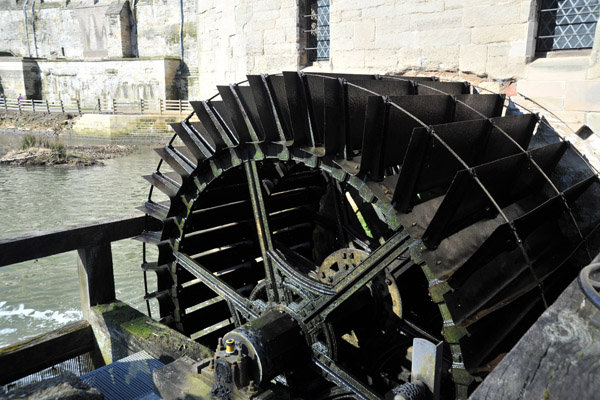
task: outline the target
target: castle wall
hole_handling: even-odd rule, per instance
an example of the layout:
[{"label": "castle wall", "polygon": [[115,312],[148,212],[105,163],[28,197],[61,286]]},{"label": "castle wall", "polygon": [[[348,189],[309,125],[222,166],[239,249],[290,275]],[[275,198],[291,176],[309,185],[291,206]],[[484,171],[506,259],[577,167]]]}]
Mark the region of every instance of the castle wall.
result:
[{"label": "castle wall", "polygon": [[[119,91],[115,91],[113,85],[103,90],[97,89],[93,83],[83,83],[91,73],[103,73],[104,69],[97,69],[95,64],[87,71],[88,65],[80,61],[115,60],[134,58],[181,58],[179,29],[181,20],[180,0],[138,0],[134,9],[128,0],[46,0],[42,2],[36,0],[33,13],[30,8],[34,0],[30,0],[26,9],[28,20],[29,50],[24,21],[23,1],[0,0],[0,51],[10,51],[18,57],[37,56],[53,63],[52,70],[41,74],[43,94],[57,95],[59,88],[61,93],[72,98],[80,98],[83,90],[91,90],[90,97],[100,93],[115,93],[126,98],[125,92],[148,96],[159,86],[147,83],[155,77],[142,78],[143,73],[138,73],[140,90],[125,89],[132,86],[131,76],[121,83]],[[169,77],[173,81],[166,84],[170,88],[157,90],[168,98],[187,98],[197,96],[197,79],[196,0],[183,0],[184,22],[183,31],[184,55],[182,65]],[[131,75],[131,71],[113,73],[111,67],[106,67],[107,75],[99,75],[111,82],[123,75]],[[68,72],[56,74],[58,59],[62,63],[72,62],[69,67],[59,68]],[[34,45],[33,23],[35,23],[35,41]],[[9,78],[0,74],[0,79],[5,80]],[[169,72],[173,63],[169,61]],[[84,78],[75,78],[78,74]],[[65,92],[71,88],[73,92]]]},{"label": "castle wall", "polygon": [[304,69],[308,71],[379,73],[451,72],[460,80],[465,74],[503,83],[517,82],[517,91],[535,99],[572,125],[585,123],[600,133],[600,65],[598,57],[600,34],[596,34],[596,48],[590,52],[575,51],[564,57],[535,58],[538,0],[416,0],[408,1],[386,0],[330,0],[330,59],[306,65],[301,62],[306,59],[302,44],[303,30],[300,26],[301,8],[298,4],[271,0],[208,0],[199,3],[198,18],[200,95],[207,97],[214,93],[214,83],[242,81],[248,73],[274,73],[284,70]]},{"label": "castle wall", "polygon": [[90,100],[99,99],[138,100],[173,99],[177,98],[174,80],[179,64],[179,59],[160,59],[138,59],[82,61],[39,60],[38,64],[41,71],[42,93],[42,98],[52,101],[65,100]]}]

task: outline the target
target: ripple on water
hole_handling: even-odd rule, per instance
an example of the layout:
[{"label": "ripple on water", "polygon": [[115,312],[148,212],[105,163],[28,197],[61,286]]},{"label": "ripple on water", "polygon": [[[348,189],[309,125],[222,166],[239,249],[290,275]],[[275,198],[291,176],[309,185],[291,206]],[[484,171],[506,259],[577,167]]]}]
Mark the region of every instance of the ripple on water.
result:
[{"label": "ripple on water", "polygon": [[[21,235],[36,231],[53,229],[136,213],[136,207],[141,206],[147,197],[149,185],[141,176],[149,174],[155,169],[159,157],[149,148],[144,148],[128,156],[104,161],[106,166],[79,168],[25,167],[0,165],[0,215],[2,222],[1,238]],[[75,251],[54,256],[0,268],[0,347],[53,329],[81,318],[76,255]],[[143,300],[143,277],[139,267],[142,261],[142,243],[130,240],[112,243],[115,280],[117,297],[143,311],[147,308]],[[151,288],[155,286],[155,280],[149,274]]]}]

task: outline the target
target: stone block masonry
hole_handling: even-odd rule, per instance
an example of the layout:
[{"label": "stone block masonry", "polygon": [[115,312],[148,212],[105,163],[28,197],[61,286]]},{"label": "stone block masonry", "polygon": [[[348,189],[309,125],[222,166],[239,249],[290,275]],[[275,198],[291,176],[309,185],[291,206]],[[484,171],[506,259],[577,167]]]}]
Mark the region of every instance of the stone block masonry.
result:
[{"label": "stone block masonry", "polygon": [[139,100],[178,99],[178,91],[175,80],[180,64],[179,59],[162,58],[152,59],[135,59],[80,61],[49,60],[39,59],[35,60],[12,57],[2,57],[0,61],[0,85],[6,97],[16,98],[20,92],[25,98],[44,99],[51,102],[79,100],[83,102],[92,103],[98,99],[109,99],[139,101]]},{"label": "stone block masonry", "polygon": [[182,117],[178,115],[174,116],[157,116],[127,115],[95,114],[83,114],[73,126],[73,133],[78,135],[89,136],[128,137],[171,137],[174,133],[168,124],[181,122]]},{"label": "stone block masonry", "polygon": [[179,59],[132,59],[67,62],[56,60],[49,60],[39,61],[42,81],[42,97],[51,101],[57,101],[65,97],[82,100],[97,99],[123,99],[136,100],[173,99],[177,98],[177,92],[174,81],[179,65]]},{"label": "stone block masonry", "polygon": [[[46,59],[68,61],[132,58],[182,58],[181,37],[183,41],[183,60],[174,77],[178,98],[197,98],[198,76],[198,51],[196,22],[197,0],[183,0],[183,21],[181,15],[180,0],[73,0],[37,0],[33,11],[27,6],[27,34],[26,32],[22,1],[0,0],[0,51],[10,51],[18,57],[37,57]],[[85,70],[79,70],[84,64],[73,64],[70,69],[85,74]],[[34,22],[36,34],[32,33]],[[183,31],[180,39],[181,27]]]},{"label": "stone block masonry", "polygon": [[[578,124],[587,123],[598,132],[598,85],[600,81],[600,66],[598,54],[600,47],[600,34],[596,34],[595,48],[581,58],[577,73],[557,59],[541,58],[535,52],[538,18],[538,0],[412,0],[330,1],[330,56],[328,60],[306,64],[306,55],[303,49],[302,1],[288,3],[275,0],[207,0],[199,3],[197,24],[199,43],[198,55],[200,84],[199,93],[202,98],[214,95],[213,83],[221,84],[244,80],[246,74],[267,73],[301,69],[311,72],[399,73],[450,72],[459,78],[466,74],[504,83],[519,81],[528,96],[537,97],[553,111]],[[576,52],[562,60],[576,61]],[[539,68],[546,61],[555,65],[549,68]]]}]

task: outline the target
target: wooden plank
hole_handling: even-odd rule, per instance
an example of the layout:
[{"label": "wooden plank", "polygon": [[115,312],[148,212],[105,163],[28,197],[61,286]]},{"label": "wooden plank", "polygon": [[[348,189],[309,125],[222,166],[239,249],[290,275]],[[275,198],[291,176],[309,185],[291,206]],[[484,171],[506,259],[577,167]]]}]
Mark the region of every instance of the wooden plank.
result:
[{"label": "wooden plank", "polygon": [[94,350],[94,336],[90,324],[86,321],[79,321],[48,333],[43,334],[0,349],[0,385],[4,385],[31,374],[77,356]]},{"label": "wooden plank", "polygon": [[[91,247],[140,235],[144,227],[145,216],[137,216],[139,217],[119,218],[104,220],[90,224],[85,224],[67,228],[35,232],[21,236],[0,239],[0,267],[12,264],[57,254],[82,248]],[[156,224],[155,220],[151,219],[152,224]]]},{"label": "wooden plank", "polygon": [[475,391],[469,399],[590,399],[597,398],[600,391],[600,311],[583,294],[575,279],[550,308],[547,309],[537,321]]},{"label": "wooden plank", "polygon": [[80,284],[80,295],[82,306],[83,318],[88,320],[91,306],[110,303],[115,300],[115,288],[111,247],[110,243],[105,243],[100,245],[89,247],[82,249],[78,249],[78,272]]},{"label": "wooden plank", "polygon": [[182,334],[162,324],[143,314],[139,311],[124,303],[117,301],[110,304],[92,307],[89,320],[93,327],[96,334],[99,349],[105,363],[109,364],[123,357],[143,350],[166,364],[184,355],[197,359],[209,358],[213,356],[212,350],[194,341]]}]

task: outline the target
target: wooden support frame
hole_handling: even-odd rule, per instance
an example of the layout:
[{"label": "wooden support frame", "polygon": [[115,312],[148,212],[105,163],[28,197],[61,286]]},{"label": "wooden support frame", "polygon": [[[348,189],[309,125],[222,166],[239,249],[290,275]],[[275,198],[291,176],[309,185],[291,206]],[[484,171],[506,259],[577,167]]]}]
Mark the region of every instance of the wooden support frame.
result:
[{"label": "wooden support frame", "polygon": [[94,335],[90,324],[86,321],[78,321],[48,333],[43,334],[7,347],[0,349],[0,385],[4,385],[26,376],[57,364],[85,353],[94,351]]}]

